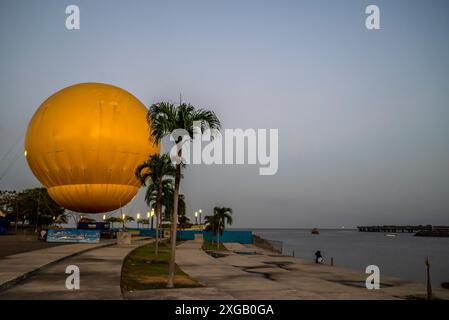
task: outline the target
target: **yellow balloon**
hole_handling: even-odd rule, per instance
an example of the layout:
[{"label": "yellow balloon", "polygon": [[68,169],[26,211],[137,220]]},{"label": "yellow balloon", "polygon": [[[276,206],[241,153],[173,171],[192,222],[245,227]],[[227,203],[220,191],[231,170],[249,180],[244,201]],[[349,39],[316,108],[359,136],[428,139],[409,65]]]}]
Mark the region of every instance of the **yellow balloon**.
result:
[{"label": "yellow balloon", "polygon": [[135,168],[152,154],[159,153],[159,146],[149,142],[149,128],[146,118],[147,109],[138,99],[128,92],[112,85],[97,83],[81,83],[62,89],[48,98],[37,110],[29,124],[25,140],[25,156],[29,166],[36,177],[48,190],[49,194],[59,205],[76,212],[99,213],[111,211],[119,208],[131,201],[141,185],[134,175]]}]

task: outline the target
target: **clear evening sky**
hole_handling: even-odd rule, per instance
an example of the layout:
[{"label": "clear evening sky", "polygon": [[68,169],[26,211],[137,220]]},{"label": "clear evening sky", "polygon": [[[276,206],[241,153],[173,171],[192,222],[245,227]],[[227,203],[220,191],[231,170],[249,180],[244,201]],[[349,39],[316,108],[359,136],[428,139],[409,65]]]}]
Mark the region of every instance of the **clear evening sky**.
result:
[{"label": "clear evening sky", "polygon": [[[198,207],[207,213],[216,205],[233,207],[236,227],[335,227],[365,224],[449,224],[449,2],[396,0],[284,1],[34,1],[1,0],[0,7],[0,173],[0,189],[19,189],[39,186],[23,158],[23,140],[28,122],[39,105],[49,96],[60,89],[79,82],[105,82],[124,88],[140,99],[146,106],[161,100],[177,101],[180,93],[185,101],[215,110],[225,128],[279,128],[279,172],[273,176],[258,176],[258,166],[189,166],[181,188],[186,195],[189,216]],[[371,32],[365,28],[365,7],[370,4],[379,5],[381,12],[381,30]],[[81,13],[81,30],[68,31],[65,27],[65,7],[71,4],[79,5]],[[133,215],[146,210],[141,193],[124,211]]]}]

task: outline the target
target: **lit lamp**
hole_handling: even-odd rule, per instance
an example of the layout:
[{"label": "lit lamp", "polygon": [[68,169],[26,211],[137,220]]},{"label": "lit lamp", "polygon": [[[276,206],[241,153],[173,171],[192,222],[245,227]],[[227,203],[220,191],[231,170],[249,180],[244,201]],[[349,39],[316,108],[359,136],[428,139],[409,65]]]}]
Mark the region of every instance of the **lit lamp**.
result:
[{"label": "lit lamp", "polygon": [[139,228],[140,213],[137,213],[136,219],[137,221],[137,228]]},{"label": "lit lamp", "polygon": [[194,214],[195,216],[195,224],[198,225],[198,213],[196,210]]},{"label": "lit lamp", "polygon": [[153,230],[153,219],[155,214],[154,209],[153,207],[151,210],[151,215],[150,213],[151,219],[151,230]]},{"label": "lit lamp", "polygon": [[202,222],[202,209],[199,209],[199,221],[201,225]]},{"label": "lit lamp", "polygon": [[123,231],[125,231],[125,216],[126,216],[123,212],[122,217],[122,223]]},{"label": "lit lamp", "polygon": [[103,215],[103,221],[106,220],[106,215]]}]

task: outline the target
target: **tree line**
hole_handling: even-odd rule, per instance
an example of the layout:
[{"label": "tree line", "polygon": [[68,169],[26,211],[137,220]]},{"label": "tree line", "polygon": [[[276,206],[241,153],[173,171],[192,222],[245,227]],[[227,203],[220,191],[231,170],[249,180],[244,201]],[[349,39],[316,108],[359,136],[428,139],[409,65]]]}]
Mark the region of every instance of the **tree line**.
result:
[{"label": "tree line", "polygon": [[21,225],[23,229],[25,225],[34,226],[36,232],[40,228],[57,223],[67,223],[68,219],[65,209],[56,203],[49,195],[46,188],[33,188],[21,191],[9,190],[0,190],[0,208],[5,218],[15,224],[16,232],[19,225]]}]

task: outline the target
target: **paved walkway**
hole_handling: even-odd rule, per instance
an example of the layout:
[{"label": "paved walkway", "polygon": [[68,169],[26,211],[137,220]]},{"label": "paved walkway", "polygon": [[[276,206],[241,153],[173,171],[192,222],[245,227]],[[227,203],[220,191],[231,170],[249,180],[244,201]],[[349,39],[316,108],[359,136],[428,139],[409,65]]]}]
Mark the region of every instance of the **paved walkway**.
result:
[{"label": "paved walkway", "polygon": [[[0,278],[3,284],[15,285],[0,291],[0,299],[178,299],[252,299],[256,300],[263,299],[269,300],[278,299],[388,299],[403,298],[408,295],[425,295],[425,288],[423,284],[409,283],[397,279],[381,277],[382,290],[367,290],[364,286],[366,274],[342,268],[316,264],[311,262],[280,255],[248,245],[226,244],[229,250],[216,259],[201,250],[202,241],[186,241],[177,248],[176,263],[190,276],[205,286],[201,288],[168,289],[127,292],[122,296],[120,283],[123,260],[132,250],[151,241],[134,239],[133,244],[128,246],[119,246],[112,243],[105,243],[98,245],[77,244],[67,245],[10,256],[0,260]],[[68,290],[65,286],[66,277],[65,270],[68,265],[76,265],[80,268],[81,290]],[[449,298],[449,293],[438,288],[435,292],[438,298]],[[21,277],[29,277],[25,280],[16,282]]]},{"label": "paved walkway", "polygon": [[34,273],[45,267],[68,257],[90,250],[114,244],[114,241],[111,240],[107,241],[103,241],[97,244],[71,244],[63,245],[37,250],[6,256],[0,260],[0,290],[7,288],[15,283],[28,277]]},{"label": "paved walkway", "polygon": [[201,248],[201,241],[188,241],[178,247],[176,257],[176,261],[180,268],[190,276],[205,286],[210,287],[214,287],[236,299],[263,299],[270,300],[275,298],[280,299],[297,299],[301,298],[300,293],[274,281],[269,280],[257,275],[246,272],[227,264],[222,261],[223,258],[214,258],[204,252]]},{"label": "paved walkway", "polygon": [[[206,286],[216,288],[219,292],[227,294],[236,299],[381,299],[393,299],[404,298],[408,295],[425,295],[425,286],[421,284],[405,282],[397,279],[381,277],[381,290],[367,290],[365,286],[366,274],[343,268],[320,265],[291,257],[282,256],[250,245],[246,246],[238,244],[225,244],[230,250],[224,257],[214,258],[201,250],[201,241],[188,241],[178,247],[176,263],[190,276]],[[449,298],[449,293],[443,290],[434,290],[439,298]]]},{"label": "paved walkway", "polygon": [[60,243],[46,242],[37,240],[37,236],[33,234],[34,235],[25,235],[19,234],[17,235],[0,235],[0,259],[4,258],[4,257],[25,252],[49,248],[52,247],[64,245],[68,244]]},{"label": "paved walkway", "polygon": [[[63,246],[11,256],[0,261],[1,274],[12,278],[21,273],[25,273],[35,267],[40,268],[26,279],[5,290],[0,291],[0,299],[122,299],[120,284],[122,264],[124,259],[131,251],[140,246],[151,242],[153,240],[144,240],[140,239],[127,246],[118,246],[113,243],[106,243],[98,245],[80,244]],[[68,265],[77,265],[80,270],[80,290],[66,290],[65,282],[68,275],[65,271]],[[15,262],[19,267],[13,272],[4,270],[11,270]],[[8,265],[3,263],[8,260]],[[9,274],[14,272],[13,276]]]}]

